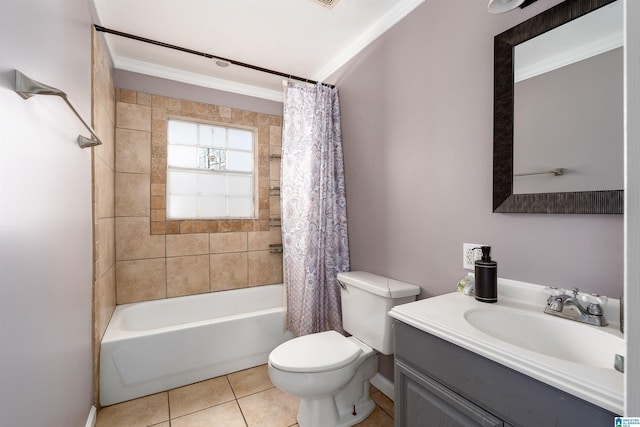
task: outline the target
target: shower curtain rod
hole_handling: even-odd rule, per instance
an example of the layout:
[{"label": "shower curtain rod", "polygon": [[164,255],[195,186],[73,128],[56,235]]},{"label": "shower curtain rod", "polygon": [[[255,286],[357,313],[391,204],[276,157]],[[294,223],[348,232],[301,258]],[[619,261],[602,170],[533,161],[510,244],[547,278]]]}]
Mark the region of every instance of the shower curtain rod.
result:
[{"label": "shower curtain rod", "polygon": [[226,58],[170,44],[150,39],[119,31],[106,28],[100,25],[94,24],[94,28],[98,31],[123,37],[150,44],[200,56],[210,59],[214,59],[226,62],[238,66],[251,69],[262,72],[275,75],[286,78],[302,81],[313,84],[321,84],[334,89],[335,85],[324,83],[290,74],[284,73]]}]

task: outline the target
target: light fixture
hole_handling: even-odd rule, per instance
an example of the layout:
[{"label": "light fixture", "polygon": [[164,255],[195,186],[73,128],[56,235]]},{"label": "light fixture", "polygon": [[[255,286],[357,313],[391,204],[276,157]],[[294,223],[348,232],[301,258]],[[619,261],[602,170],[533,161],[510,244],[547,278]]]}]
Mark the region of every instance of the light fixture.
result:
[{"label": "light fixture", "polygon": [[489,0],[487,8],[488,12],[492,14],[498,14],[502,13],[507,12],[516,8],[522,4],[526,0]]}]

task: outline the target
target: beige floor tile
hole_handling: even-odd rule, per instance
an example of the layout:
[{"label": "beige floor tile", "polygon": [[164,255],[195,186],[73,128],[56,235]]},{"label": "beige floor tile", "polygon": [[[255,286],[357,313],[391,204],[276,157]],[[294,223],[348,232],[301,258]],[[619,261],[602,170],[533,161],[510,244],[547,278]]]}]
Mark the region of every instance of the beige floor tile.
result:
[{"label": "beige floor tile", "polygon": [[247,423],[249,427],[286,427],[295,425],[299,403],[299,399],[276,388],[275,388],[238,399],[238,402]]},{"label": "beige floor tile", "polygon": [[269,378],[267,365],[263,365],[234,373],[228,375],[228,378],[237,399],[252,394],[270,389],[274,387]]},{"label": "beige floor tile", "polygon": [[236,401],[232,401],[181,417],[172,419],[170,427],[246,427],[246,424]]},{"label": "beige floor tile", "polygon": [[372,414],[360,423],[356,424],[356,426],[365,427],[394,427],[394,421],[392,417],[391,417],[379,407],[376,407]]},{"label": "beige floor tile", "polygon": [[371,393],[371,397],[374,402],[385,412],[392,417],[394,416],[394,402],[381,392],[376,390],[375,392]]},{"label": "beige floor tile", "polygon": [[233,401],[235,398],[227,378],[223,376],[175,389],[169,391],[169,403],[171,418],[175,418],[221,404],[222,403]]},{"label": "beige floor tile", "polygon": [[100,410],[97,419],[96,427],[145,427],[160,423],[169,420],[169,410],[167,393],[165,392],[106,407]]},{"label": "beige floor tile", "polygon": [[149,427],[170,427],[170,422],[168,421],[163,422],[158,424],[155,424],[152,426]]}]

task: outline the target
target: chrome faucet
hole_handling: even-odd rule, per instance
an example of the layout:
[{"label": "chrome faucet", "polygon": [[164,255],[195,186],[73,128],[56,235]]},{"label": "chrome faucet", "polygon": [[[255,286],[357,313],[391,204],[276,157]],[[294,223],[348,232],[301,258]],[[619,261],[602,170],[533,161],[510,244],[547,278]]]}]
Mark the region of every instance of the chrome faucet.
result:
[{"label": "chrome faucet", "polygon": [[[545,313],[567,319],[581,322],[597,326],[606,326],[609,324],[603,314],[602,306],[606,305],[608,298],[597,294],[579,294],[578,288],[573,288],[571,296],[562,288],[549,287],[545,290],[550,294],[547,300],[547,305],[544,310]],[[586,308],[579,302],[581,301],[588,304]]]}]

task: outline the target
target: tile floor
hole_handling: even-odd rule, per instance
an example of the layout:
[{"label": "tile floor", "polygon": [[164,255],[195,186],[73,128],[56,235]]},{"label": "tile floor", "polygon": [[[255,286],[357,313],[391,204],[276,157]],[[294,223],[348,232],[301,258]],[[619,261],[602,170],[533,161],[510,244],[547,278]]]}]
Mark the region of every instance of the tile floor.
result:
[{"label": "tile floor", "polygon": [[[98,414],[96,427],[268,427],[284,427],[297,426],[296,417],[299,402],[298,398],[281,391],[273,386],[269,379],[266,365],[256,367],[183,387],[103,408]],[[393,427],[393,402],[372,386],[371,395],[377,406],[373,413],[357,426],[368,427]]]}]

